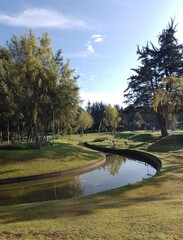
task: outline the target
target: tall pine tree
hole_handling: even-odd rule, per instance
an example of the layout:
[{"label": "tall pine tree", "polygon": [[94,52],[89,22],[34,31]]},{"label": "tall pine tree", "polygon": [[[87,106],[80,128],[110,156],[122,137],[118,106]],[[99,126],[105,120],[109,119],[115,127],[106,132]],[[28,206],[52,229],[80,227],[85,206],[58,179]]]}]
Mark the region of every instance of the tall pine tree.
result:
[{"label": "tall pine tree", "polygon": [[[148,44],[140,49],[138,46],[137,51],[138,59],[141,64],[138,68],[132,70],[136,73],[128,79],[128,87],[125,91],[125,95],[127,99],[127,103],[133,105],[137,108],[141,108],[145,110],[152,110],[153,98],[156,91],[165,89],[169,91],[170,86],[163,81],[164,77],[173,76],[178,77],[183,74],[183,45],[179,44],[175,36],[176,30],[176,26],[173,20],[171,20],[166,29],[165,28],[158,37],[158,42],[159,46],[155,47],[152,43]],[[162,136],[167,136],[168,134],[166,123],[167,118],[166,111],[166,106],[159,102],[156,113],[158,120]]]}]

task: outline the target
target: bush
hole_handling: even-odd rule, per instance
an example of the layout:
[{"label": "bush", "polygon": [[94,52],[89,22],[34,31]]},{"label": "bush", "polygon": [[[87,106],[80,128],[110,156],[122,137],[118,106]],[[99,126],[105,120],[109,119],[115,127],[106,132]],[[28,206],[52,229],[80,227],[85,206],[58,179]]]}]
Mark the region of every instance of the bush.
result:
[{"label": "bush", "polygon": [[101,142],[109,139],[107,138],[103,137],[101,138],[97,138],[92,141],[94,142]]},{"label": "bush", "polygon": [[54,145],[53,144],[53,143],[49,141],[46,141],[42,143],[42,147],[46,147]]},{"label": "bush", "polygon": [[[34,142],[32,143],[21,143],[1,145],[0,148],[0,150],[24,150],[31,149],[35,149],[35,144]],[[54,143],[52,143],[48,141],[42,143],[42,147],[47,147],[52,145]]]},{"label": "bush", "polygon": [[0,146],[0,150],[19,150],[34,149],[35,147],[35,143],[20,143],[18,144],[12,144],[2,145]]}]

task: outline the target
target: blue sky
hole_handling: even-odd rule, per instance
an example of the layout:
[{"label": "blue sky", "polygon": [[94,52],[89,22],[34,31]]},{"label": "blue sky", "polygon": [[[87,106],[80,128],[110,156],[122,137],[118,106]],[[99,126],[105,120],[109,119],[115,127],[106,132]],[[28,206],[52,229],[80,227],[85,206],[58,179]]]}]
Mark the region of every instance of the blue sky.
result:
[{"label": "blue sky", "polygon": [[157,37],[162,30],[166,27],[171,17],[175,18],[175,22],[179,23],[177,27],[178,32],[177,36],[180,42],[183,42],[183,0],[0,0],[0,30],[1,34],[0,41],[0,45],[5,45],[12,35],[18,35],[22,33],[27,33],[30,27],[38,38],[40,36],[47,31],[52,39],[52,46],[54,50],[62,49],[64,58],[69,58],[71,62],[71,67],[76,68],[76,74],[80,75],[78,83],[80,90],[80,94],[85,104],[89,99],[91,102],[98,101],[102,101],[106,103],[122,105],[124,100],[123,93],[127,86],[127,79],[132,73],[131,68],[135,68],[138,65],[136,51],[136,45],[143,46],[150,40],[157,45]]}]

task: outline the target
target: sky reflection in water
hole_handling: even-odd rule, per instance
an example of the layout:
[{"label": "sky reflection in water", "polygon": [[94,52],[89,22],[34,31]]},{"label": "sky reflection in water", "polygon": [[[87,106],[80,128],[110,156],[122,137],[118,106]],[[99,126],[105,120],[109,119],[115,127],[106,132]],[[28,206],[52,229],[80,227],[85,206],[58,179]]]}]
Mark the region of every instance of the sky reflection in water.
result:
[{"label": "sky reflection in water", "polygon": [[82,174],[68,177],[59,177],[47,179],[37,180],[26,182],[3,185],[1,185],[0,190],[0,205],[5,205],[25,203],[53,200],[69,198],[73,197],[90,195],[99,192],[123,186],[141,181],[154,175],[157,171],[152,166],[143,162],[115,155],[110,155],[112,156],[107,156],[106,164],[99,168]]}]

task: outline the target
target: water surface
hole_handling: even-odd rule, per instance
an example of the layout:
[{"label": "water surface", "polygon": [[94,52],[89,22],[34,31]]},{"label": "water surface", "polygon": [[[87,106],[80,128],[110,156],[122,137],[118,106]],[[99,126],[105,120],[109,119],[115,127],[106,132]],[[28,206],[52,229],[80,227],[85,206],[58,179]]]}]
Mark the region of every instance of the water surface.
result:
[{"label": "water surface", "polygon": [[58,177],[31,181],[18,183],[0,185],[0,205],[5,205],[25,203],[36,202],[69,198],[80,196],[84,196],[123,186],[141,181],[150,177],[154,175],[157,171],[152,166],[146,163],[136,160],[120,156],[114,155],[109,155],[105,164],[97,169],[87,172],[67,177]]}]

